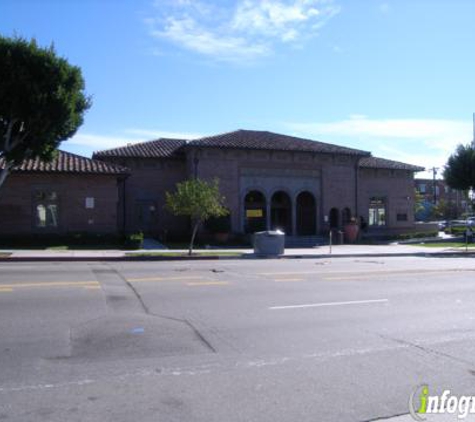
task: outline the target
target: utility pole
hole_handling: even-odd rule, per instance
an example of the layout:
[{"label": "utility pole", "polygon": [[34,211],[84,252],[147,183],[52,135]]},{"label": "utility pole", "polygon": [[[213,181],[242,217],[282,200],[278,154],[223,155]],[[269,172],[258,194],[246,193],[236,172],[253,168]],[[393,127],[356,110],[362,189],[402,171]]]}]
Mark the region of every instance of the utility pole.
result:
[{"label": "utility pole", "polygon": [[473,113],[473,135],[472,144],[472,148],[475,148],[475,113]]},{"label": "utility pole", "polygon": [[437,204],[437,200],[436,183],[436,177],[438,169],[439,168],[434,167],[427,170],[433,171],[432,172],[433,178],[433,204],[435,205]]}]

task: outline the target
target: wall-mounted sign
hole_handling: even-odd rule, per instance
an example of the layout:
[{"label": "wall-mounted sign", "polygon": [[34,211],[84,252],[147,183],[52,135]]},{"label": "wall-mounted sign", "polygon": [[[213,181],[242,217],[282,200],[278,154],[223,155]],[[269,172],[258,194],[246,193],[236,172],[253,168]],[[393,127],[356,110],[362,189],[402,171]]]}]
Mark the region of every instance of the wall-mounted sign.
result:
[{"label": "wall-mounted sign", "polygon": [[248,209],[250,210],[246,210],[246,217],[249,218],[259,218],[263,217],[263,210],[261,209]]},{"label": "wall-mounted sign", "polygon": [[95,205],[94,197],[86,197],[85,200],[85,208],[88,209],[93,209]]}]

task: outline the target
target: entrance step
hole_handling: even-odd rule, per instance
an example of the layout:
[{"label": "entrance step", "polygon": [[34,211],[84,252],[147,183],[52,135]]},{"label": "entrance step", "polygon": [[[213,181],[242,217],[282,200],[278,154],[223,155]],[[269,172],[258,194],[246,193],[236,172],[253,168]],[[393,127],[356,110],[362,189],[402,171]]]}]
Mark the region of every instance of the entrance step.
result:
[{"label": "entrance step", "polygon": [[285,243],[285,248],[310,248],[327,244],[328,243],[323,236],[286,236]]}]

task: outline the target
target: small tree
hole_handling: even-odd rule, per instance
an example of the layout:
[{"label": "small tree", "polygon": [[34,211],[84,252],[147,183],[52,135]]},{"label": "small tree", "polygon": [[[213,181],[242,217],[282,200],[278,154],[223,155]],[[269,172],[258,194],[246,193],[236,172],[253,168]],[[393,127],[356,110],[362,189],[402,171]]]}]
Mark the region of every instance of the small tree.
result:
[{"label": "small tree", "polygon": [[64,59],[57,56],[52,45],[48,48],[40,48],[34,40],[28,41],[21,38],[8,38],[0,36],[0,158],[3,163],[0,173],[0,188],[13,166],[19,164],[25,159],[39,157],[44,160],[52,159],[56,149],[60,143],[74,134],[83,121],[83,114],[91,105],[90,100],[84,93],[84,81],[79,68],[71,65]]},{"label": "small tree", "polygon": [[201,223],[212,217],[218,217],[228,215],[228,210],[223,206],[225,198],[221,196],[219,189],[219,183],[218,178],[211,182],[207,182],[199,179],[195,179],[177,183],[176,187],[176,192],[172,193],[166,192],[166,203],[165,207],[173,214],[179,216],[190,216],[193,226],[191,239],[189,247],[189,255],[191,255],[196,234]]},{"label": "small tree", "polygon": [[450,211],[449,206],[445,200],[442,199],[432,208],[431,213],[431,218],[436,219],[447,219]]}]

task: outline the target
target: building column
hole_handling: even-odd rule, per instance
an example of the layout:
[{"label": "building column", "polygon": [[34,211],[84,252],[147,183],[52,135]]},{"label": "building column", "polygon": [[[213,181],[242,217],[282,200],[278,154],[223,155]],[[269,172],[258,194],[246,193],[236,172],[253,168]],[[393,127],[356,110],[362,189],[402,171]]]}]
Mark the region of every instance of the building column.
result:
[{"label": "building column", "polygon": [[239,220],[239,224],[240,232],[243,233],[245,232],[245,220],[246,216],[245,203],[245,196],[244,198],[241,194],[241,198],[239,202],[239,217],[238,215]]},{"label": "building column", "polygon": [[271,228],[271,202],[270,200],[266,200],[266,230],[270,230]]},{"label": "building column", "polygon": [[296,225],[297,221],[296,211],[297,207],[297,202],[296,197],[291,203],[291,219],[292,229],[291,227],[292,235],[296,237],[297,231]]}]

